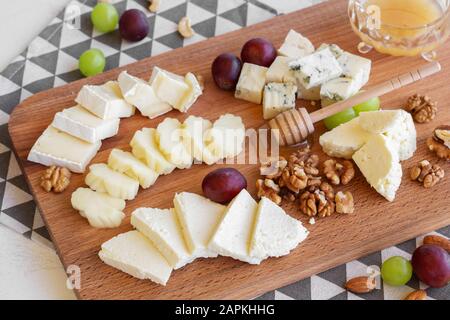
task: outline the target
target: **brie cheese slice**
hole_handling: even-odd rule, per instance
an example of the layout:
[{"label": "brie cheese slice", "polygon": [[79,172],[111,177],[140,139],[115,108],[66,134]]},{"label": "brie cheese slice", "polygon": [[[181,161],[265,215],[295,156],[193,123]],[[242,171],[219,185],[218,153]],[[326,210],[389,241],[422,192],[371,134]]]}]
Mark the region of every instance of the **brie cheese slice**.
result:
[{"label": "brie cheese slice", "polygon": [[163,101],[167,103],[173,107],[177,109],[183,109],[184,104],[183,104],[190,90],[195,88],[190,88],[190,86],[186,83],[184,78],[178,75],[174,74],[162,69],[155,66],[150,79],[149,82],[158,97]]}]

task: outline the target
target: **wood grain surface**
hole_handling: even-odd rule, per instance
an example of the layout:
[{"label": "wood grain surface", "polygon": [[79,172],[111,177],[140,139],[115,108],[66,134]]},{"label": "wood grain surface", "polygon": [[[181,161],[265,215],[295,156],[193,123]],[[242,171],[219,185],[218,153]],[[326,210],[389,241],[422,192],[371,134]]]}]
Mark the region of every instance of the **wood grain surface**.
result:
[{"label": "wood grain surface", "polygon": [[[213,82],[210,71],[211,62],[221,52],[232,52],[239,54],[241,46],[249,39],[257,36],[268,38],[278,47],[291,27],[307,36],[317,46],[323,42],[337,44],[347,51],[355,52],[358,39],[351,30],[346,13],[346,0],[329,1],[329,2],[214,38],[197,44],[182,48],[60,87],[34,95],[15,108],[10,118],[9,129],[15,151],[64,266],[77,265],[81,268],[81,289],[77,291],[78,297],[84,299],[223,299],[251,298],[341,264],[441,227],[450,224],[450,180],[448,176],[433,189],[425,189],[418,183],[409,181],[409,167],[425,158],[441,165],[449,175],[448,164],[439,160],[427,150],[425,142],[435,126],[450,122],[449,104],[450,46],[448,42],[438,51],[443,71],[437,75],[382,97],[382,108],[400,108],[409,96],[415,93],[427,94],[439,103],[438,116],[430,124],[417,124],[418,148],[413,158],[402,163],[404,175],[395,202],[389,203],[372,189],[359,172],[350,185],[344,189],[352,191],[356,202],[355,215],[335,215],[317,221],[315,225],[309,225],[306,217],[302,216],[295,206],[285,207],[291,215],[302,220],[310,231],[309,238],[289,255],[278,259],[269,259],[256,267],[225,257],[198,260],[180,270],[174,271],[166,287],[147,281],[135,279],[102,263],[97,256],[101,243],[120,233],[130,230],[129,218],[132,211],[140,206],[170,208],[175,192],[186,191],[201,193],[201,181],[208,172],[223,165],[196,165],[188,170],[177,170],[169,175],[160,177],[154,186],[140,193],[134,201],[127,201],[126,218],[120,228],[103,230],[92,228],[70,205],[70,194],[83,183],[84,175],[75,174],[68,189],[61,194],[46,193],[39,186],[39,179],[45,167],[27,161],[26,157],[36,139],[51,122],[55,113],[74,104],[73,99],[84,84],[99,84],[116,79],[119,73],[125,69],[132,74],[148,79],[154,65],[182,74],[190,71],[204,76],[206,84],[204,93],[188,113],[214,120],[226,112],[241,115],[247,128],[257,128],[264,124],[261,106],[235,99],[233,93],[219,90]],[[128,144],[134,132],[143,127],[155,127],[164,117],[152,120],[138,115],[121,121],[119,135],[103,141],[101,150],[92,162],[104,162],[112,148],[130,149]],[[374,61],[370,85],[386,80],[425,63],[419,58],[395,58],[372,52],[366,56]],[[259,165],[235,165],[247,177],[250,191],[255,194],[254,183],[258,176]],[[328,158],[321,153],[317,138],[325,130],[320,122],[311,139],[313,150],[320,153],[322,160]],[[166,115],[184,120],[188,115],[173,111]],[[317,108],[304,101],[297,103],[311,111]]]}]

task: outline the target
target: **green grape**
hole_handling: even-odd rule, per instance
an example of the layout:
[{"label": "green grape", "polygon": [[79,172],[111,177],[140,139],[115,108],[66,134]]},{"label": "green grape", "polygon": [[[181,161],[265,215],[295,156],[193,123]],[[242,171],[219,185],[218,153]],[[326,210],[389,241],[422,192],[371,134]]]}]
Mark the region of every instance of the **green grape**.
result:
[{"label": "green grape", "polygon": [[376,97],[369,100],[355,106],[353,108],[357,116],[362,112],[371,111],[376,111],[380,109],[380,99],[377,97]]},{"label": "green grape", "polygon": [[118,12],[114,6],[108,3],[98,3],[94,8],[91,14],[91,20],[94,26],[98,31],[103,32],[110,32],[114,30],[118,24],[119,18]]},{"label": "green grape", "polygon": [[86,77],[95,75],[103,72],[106,63],[104,55],[102,51],[98,49],[90,49],[84,52],[83,52],[79,59],[79,68],[81,73]]},{"label": "green grape", "polygon": [[381,267],[381,274],[383,281],[390,285],[395,286],[400,286],[404,285],[411,279],[413,271],[411,263],[406,259],[400,256],[394,256],[384,261]]},{"label": "green grape", "polygon": [[345,110],[335,114],[329,117],[324,119],[324,123],[327,129],[330,130],[338,126],[351,120],[356,117],[355,111],[351,108]]}]

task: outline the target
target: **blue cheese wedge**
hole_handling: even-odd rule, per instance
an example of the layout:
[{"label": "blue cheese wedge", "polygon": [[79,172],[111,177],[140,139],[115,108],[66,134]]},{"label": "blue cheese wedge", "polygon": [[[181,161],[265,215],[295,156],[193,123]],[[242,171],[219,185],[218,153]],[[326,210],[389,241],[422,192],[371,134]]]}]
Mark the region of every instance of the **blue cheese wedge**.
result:
[{"label": "blue cheese wedge", "polygon": [[338,77],[340,78],[333,79],[325,83],[321,87],[320,94],[322,102],[322,106],[326,106],[339,101],[345,100],[349,98],[358,92],[360,88],[359,83],[352,78],[344,77]]},{"label": "blue cheese wedge", "polygon": [[193,255],[197,257],[217,257],[218,253],[208,247],[209,243],[222,217],[226,207],[210,200],[197,194],[186,192],[176,194],[173,201],[176,213],[181,226],[182,232],[188,248]]},{"label": "blue cheese wedge", "polygon": [[119,84],[115,81],[110,81],[100,86],[92,85],[86,85],[82,87],[75,100],[79,104],[92,113],[103,119],[109,119],[129,117],[135,114],[135,107],[125,101],[120,89]]},{"label": "blue cheese wedge", "polygon": [[78,210],[81,216],[87,219],[90,225],[95,228],[114,228],[119,226],[126,215],[123,212],[125,206],[125,202],[124,200],[112,197],[108,194],[94,191],[88,188],[81,188],[81,187],[71,194],[71,201],[72,207],[76,210]]},{"label": "blue cheese wedge", "polygon": [[210,243],[210,248],[218,252],[220,255],[229,257],[252,264],[259,264],[262,258],[249,255],[249,249],[256,216],[256,212],[258,205],[245,188],[232,200],[228,206],[218,227]]},{"label": "blue cheese wedge", "polygon": [[125,71],[122,71],[118,77],[118,81],[120,88],[125,100],[130,104],[136,107],[140,111],[142,115],[146,116],[152,119],[168,112],[172,110],[172,106],[158,98],[150,84],[136,77],[129,74]]},{"label": "blue cheese wedge", "polygon": [[158,284],[165,285],[169,279],[172,271],[172,268],[167,261],[150,241],[144,236],[137,231],[130,231],[119,235],[102,244],[101,249],[98,255],[103,262],[130,275],[139,279],[148,279]]},{"label": "blue cheese wedge", "polygon": [[143,129],[136,131],[129,145],[132,147],[132,154],[137,158],[142,161],[150,168],[157,173],[161,175],[165,175],[171,173],[176,167],[173,163],[169,162],[161,152],[159,149],[157,142],[157,134],[156,129],[152,128],[143,128]]},{"label": "blue cheese wedge", "polygon": [[124,174],[135,180],[138,180],[141,187],[145,189],[153,185],[156,181],[159,175],[155,171],[150,168],[144,163],[135,157],[134,157],[132,153],[123,151],[118,149],[113,149],[110,154],[108,158],[108,166],[114,170]]},{"label": "blue cheese wedge", "polygon": [[338,62],[342,69],[342,74],[347,77],[352,78],[358,85],[361,89],[369,80],[371,69],[371,60],[352,54],[348,52],[343,52],[337,59]]},{"label": "blue cheese wedge", "polygon": [[138,208],[132,214],[131,219],[131,223],[135,228],[149,239],[158,249],[174,269],[178,269],[193,261],[196,257],[190,253],[186,245],[178,219],[174,209]]},{"label": "blue cheese wedge", "polygon": [[89,167],[89,172],[85,178],[85,182],[91,189],[95,191],[107,193],[113,197],[114,197],[126,200],[131,200],[135,198],[138,192],[139,186],[139,182],[119,172],[113,170],[103,163],[94,164]]},{"label": "blue cheese wedge", "polygon": [[253,64],[249,63],[244,63],[241,72],[238,82],[236,86],[235,96],[236,98],[244,100],[258,104],[261,104],[263,91],[266,81],[266,75],[268,68]]},{"label": "blue cheese wedge", "polygon": [[289,68],[289,64],[293,59],[293,58],[281,56],[277,56],[276,58],[267,71],[266,76],[266,83],[274,82],[283,83],[296,83],[295,77],[293,73]]},{"label": "blue cheese wedge", "polygon": [[263,104],[263,118],[267,120],[275,117],[279,114],[285,111],[295,108],[296,98],[297,86],[291,83],[269,83],[264,87]]},{"label": "blue cheese wedge", "polygon": [[299,243],[306,239],[308,232],[303,226],[301,222],[289,216],[283,209],[267,198],[262,197],[259,203],[256,213],[256,220],[250,246],[250,255],[261,259],[265,259],[269,257],[278,257],[286,255],[292,250],[297,247]]},{"label": "blue cheese wedge", "polygon": [[402,174],[402,169],[399,161],[398,151],[396,146],[392,141],[382,134],[376,134],[369,139],[366,144],[357,151],[352,157],[363,175],[371,186],[381,195],[389,201],[393,201],[401,182]]},{"label": "blue cheese wedge", "polygon": [[324,49],[328,49],[332,52],[336,59],[338,59],[345,51],[341,49],[338,45],[334,44],[332,44],[322,43],[317,49],[316,51],[319,51]]},{"label": "blue cheese wedge", "polygon": [[296,31],[291,29],[288,33],[282,45],[278,50],[279,55],[288,57],[293,58],[300,58],[308,55],[314,52],[315,49],[312,43],[305,37]]},{"label": "blue cheese wedge", "polygon": [[117,134],[119,128],[120,118],[108,119],[101,119],[80,106],[78,105],[64,110],[55,114],[52,126],[75,137],[91,143],[94,143],[113,136]]},{"label": "blue cheese wedge", "polygon": [[86,167],[95,155],[101,146],[101,141],[91,143],[84,141],[57,129],[50,125],[37,140],[31,149],[28,155],[27,160],[49,166],[54,165],[64,167],[73,172],[80,173],[84,172]]},{"label": "blue cheese wedge", "polygon": [[289,65],[290,69],[294,71],[294,74],[298,81],[307,89],[309,89],[323,84],[335,78],[339,77],[342,73],[342,69],[334,55],[329,48],[322,49],[324,50],[317,51],[312,54],[293,61]]}]

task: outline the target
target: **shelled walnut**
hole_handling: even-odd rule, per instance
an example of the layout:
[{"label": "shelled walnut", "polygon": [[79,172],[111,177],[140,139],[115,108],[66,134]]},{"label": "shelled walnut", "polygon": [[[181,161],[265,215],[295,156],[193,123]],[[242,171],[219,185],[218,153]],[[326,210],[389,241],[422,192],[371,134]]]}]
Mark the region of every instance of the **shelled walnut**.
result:
[{"label": "shelled walnut", "polygon": [[437,112],[437,103],[432,101],[431,101],[430,97],[416,94],[408,98],[405,106],[405,110],[411,113],[415,121],[419,123],[424,123],[429,122],[434,119]]},{"label": "shelled walnut", "polygon": [[45,170],[41,178],[41,186],[45,191],[49,192],[53,190],[54,192],[59,193],[65,190],[70,183],[71,172],[67,168],[61,167],[51,166]]},{"label": "shelled walnut", "polygon": [[348,191],[346,192],[339,191],[336,195],[335,197],[336,207],[336,212],[338,213],[342,213],[349,214],[354,212],[354,202],[352,193]]},{"label": "shelled walnut", "polygon": [[276,179],[280,177],[282,173],[284,168],[286,168],[287,164],[287,162],[285,158],[281,156],[277,159],[273,159],[263,163],[262,164],[260,168],[260,175],[264,176],[268,179]]},{"label": "shelled walnut", "polygon": [[280,195],[279,196],[280,188],[273,180],[267,179],[258,179],[256,182],[257,196],[260,198],[265,197],[271,200],[276,204],[280,204],[282,199]]},{"label": "shelled walnut", "polygon": [[430,151],[435,152],[438,157],[443,159],[450,160],[450,125],[444,125],[436,128],[433,132],[433,136],[427,139],[427,145]]},{"label": "shelled walnut", "polygon": [[355,174],[355,170],[351,161],[345,160],[341,163],[333,159],[328,159],[323,164],[323,171],[328,180],[334,185],[338,185],[342,183],[342,185],[348,184],[353,178]]},{"label": "shelled walnut", "polygon": [[445,174],[444,170],[437,165],[433,165],[427,160],[423,160],[415,166],[411,168],[410,175],[411,179],[414,181],[416,180],[422,183],[425,188],[430,188],[437,184],[440,180],[444,178]]},{"label": "shelled walnut", "polygon": [[318,216],[322,218],[330,215],[335,212],[334,192],[333,188],[329,183],[324,182],[318,187],[311,187],[300,196],[300,211],[304,214],[310,217]]}]

